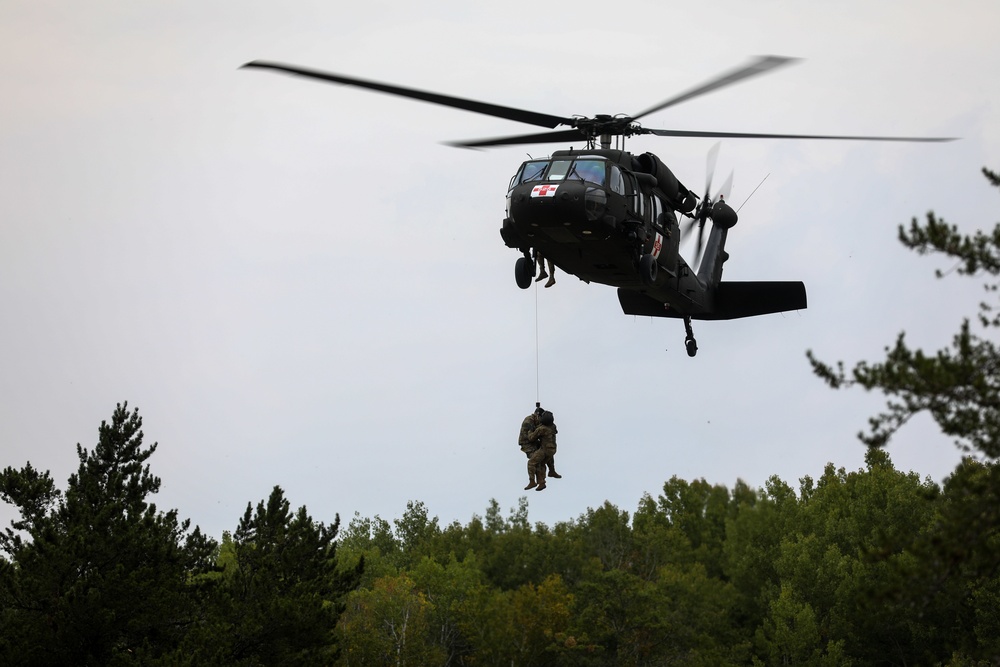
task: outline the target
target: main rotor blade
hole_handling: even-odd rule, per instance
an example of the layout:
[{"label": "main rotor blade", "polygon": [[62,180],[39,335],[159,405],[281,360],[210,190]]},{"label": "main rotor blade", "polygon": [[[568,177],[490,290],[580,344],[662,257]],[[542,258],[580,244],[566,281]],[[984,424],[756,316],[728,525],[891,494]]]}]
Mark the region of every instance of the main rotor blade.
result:
[{"label": "main rotor blade", "polygon": [[257,60],[244,64],[242,68],[253,68],[270,69],[294,75],[346,85],[350,85],[427,102],[544,127],[554,128],[560,125],[573,125],[572,119],[435,93],[340,75],[301,67],[266,61]]},{"label": "main rotor blade", "polygon": [[587,141],[589,137],[577,129],[570,129],[527,135],[521,135],[478,140],[449,142],[445,142],[448,146],[467,148],[477,148],[494,146],[567,141],[576,141],[580,140]]},{"label": "main rotor blade", "polygon": [[957,140],[954,138],[930,137],[857,136],[837,135],[808,135],[761,133],[743,133],[671,130],[642,128],[636,133],[643,134],[651,134],[664,137],[691,137],[714,138],[758,138],[781,139],[810,139],[833,140],[884,141],[907,142],[945,142]]},{"label": "main rotor blade", "polygon": [[704,84],[675,97],[671,98],[632,117],[634,121],[647,115],[721,88],[769,71],[799,59],[779,56],[761,56],[747,65],[728,72]]}]

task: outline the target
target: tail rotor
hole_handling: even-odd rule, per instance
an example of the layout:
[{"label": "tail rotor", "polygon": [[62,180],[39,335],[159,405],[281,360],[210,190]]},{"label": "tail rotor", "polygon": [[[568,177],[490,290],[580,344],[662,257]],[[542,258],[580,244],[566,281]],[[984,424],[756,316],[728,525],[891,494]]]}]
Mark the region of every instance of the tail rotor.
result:
[{"label": "tail rotor", "polygon": [[696,268],[700,261],[704,247],[704,228],[707,220],[714,218],[714,210],[717,204],[724,203],[731,193],[733,181],[733,172],[731,172],[713,199],[711,195],[711,188],[721,143],[716,143],[708,152],[706,162],[706,184],[704,193],[693,212],[685,215],[692,220],[682,229],[681,240],[686,240],[694,229],[698,229],[692,266]]}]

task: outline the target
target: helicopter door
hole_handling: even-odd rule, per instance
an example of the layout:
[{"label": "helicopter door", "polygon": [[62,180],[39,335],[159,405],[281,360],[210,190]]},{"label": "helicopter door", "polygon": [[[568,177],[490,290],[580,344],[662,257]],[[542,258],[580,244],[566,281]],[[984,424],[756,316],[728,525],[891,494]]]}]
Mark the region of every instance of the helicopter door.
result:
[{"label": "helicopter door", "polygon": [[659,263],[673,276],[679,249],[679,235],[675,229],[676,225],[672,223],[675,219],[670,208],[654,193],[651,198],[651,210],[652,224],[654,231],[662,240],[662,248],[658,256]]},{"label": "helicopter door", "polygon": [[634,216],[642,219],[642,195],[634,176],[629,173],[624,173],[627,206],[628,212]]},{"label": "helicopter door", "polygon": [[651,212],[651,219],[654,229],[658,232],[665,235],[667,233],[663,225],[664,220],[662,216],[663,210],[663,206],[659,198],[655,194],[651,198],[651,204],[650,208]]}]

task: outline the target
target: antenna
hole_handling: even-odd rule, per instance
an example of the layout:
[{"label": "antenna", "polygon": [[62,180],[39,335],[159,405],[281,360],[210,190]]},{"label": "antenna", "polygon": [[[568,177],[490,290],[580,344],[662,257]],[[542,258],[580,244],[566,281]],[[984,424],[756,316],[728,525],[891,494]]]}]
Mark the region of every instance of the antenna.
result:
[{"label": "antenna", "polygon": [[771,174],[767,174],[753,191],[748,196],[736,211],[738,213],[742,208],[749,200],[757,190],[769,176]]}]

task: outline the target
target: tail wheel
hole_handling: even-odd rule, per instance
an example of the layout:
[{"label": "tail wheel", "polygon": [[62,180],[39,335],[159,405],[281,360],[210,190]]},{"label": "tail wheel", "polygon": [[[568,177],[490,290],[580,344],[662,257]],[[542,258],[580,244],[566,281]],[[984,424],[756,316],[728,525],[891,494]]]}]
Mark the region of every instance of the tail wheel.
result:
[{"label": "tail wheel", "polygon": [[685,333],[686,333],[685,342],[686,351],[689,357],[693,357],[696,355],[698,348],[694,335],[690,316],[686,316],[684,319]]},{"label": "tail wheel", "polygon": [[519,288],[526,289],[530,287],[534,272],[534,263],[528,256],[522,256],[516,261],[515,268],[515,279]]},{"label": "tail wheel", "polygon": [[685,345],[687,354],[689,357],[693,357],[696,355],[698,348],[696,341],[692,338],[685,340]]},{"label": "tail wheel", "polygon": [[642,282],[647,286],[654,286],[658,273],[658,267],[655,256],[648,254],[644,254],[640,257],[639,266],[639,271]]}]

